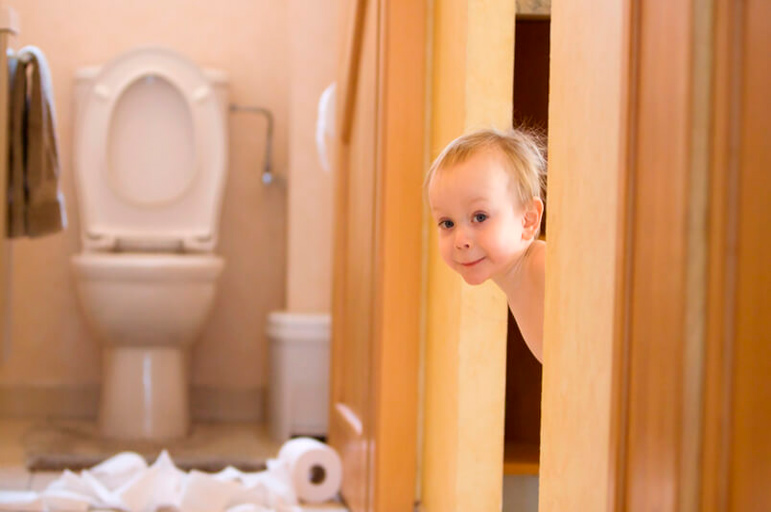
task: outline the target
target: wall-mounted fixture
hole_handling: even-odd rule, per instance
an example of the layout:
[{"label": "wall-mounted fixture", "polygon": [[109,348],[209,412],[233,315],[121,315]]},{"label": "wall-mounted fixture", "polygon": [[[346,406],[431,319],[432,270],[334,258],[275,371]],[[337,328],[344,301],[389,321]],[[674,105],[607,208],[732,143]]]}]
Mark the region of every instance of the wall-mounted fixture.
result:
[{"label": "wall-mounted fixture", "polygon": [[273,180],[271,152],[273,131],[273,115],[268,109],[259,107],[230,104],[230,111],[235,112],[249,112],[265,116],[267,120],[266,147],[264,164],[262,178],[263,184],[270,184]]}]

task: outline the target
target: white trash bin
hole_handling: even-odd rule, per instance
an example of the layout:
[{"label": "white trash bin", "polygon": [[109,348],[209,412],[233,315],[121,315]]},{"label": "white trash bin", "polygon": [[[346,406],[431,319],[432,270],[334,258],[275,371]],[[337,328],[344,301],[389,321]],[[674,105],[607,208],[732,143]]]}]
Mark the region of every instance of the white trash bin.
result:
[{"label": "white trash bin", "polygon": [[271,435],[277,441],[282,442],[294,435],[313,436],[327,436],[329,396],[330,315],[295,313],[281,311],[269,313],[267,321],[267,333],[269,341],[270,360],[269,419]]}]

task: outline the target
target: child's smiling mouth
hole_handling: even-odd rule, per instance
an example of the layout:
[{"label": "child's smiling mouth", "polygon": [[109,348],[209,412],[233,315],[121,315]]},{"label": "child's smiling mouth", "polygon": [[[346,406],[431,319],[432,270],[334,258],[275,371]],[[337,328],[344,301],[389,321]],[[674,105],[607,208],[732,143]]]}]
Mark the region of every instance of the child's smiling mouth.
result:
[{"label": "child's smiling mouth", "polygon": [[460,262],[460,265],[467,268],[475,265],[482,261],[485,258],[483,257],[476,260],[469,262]]}]

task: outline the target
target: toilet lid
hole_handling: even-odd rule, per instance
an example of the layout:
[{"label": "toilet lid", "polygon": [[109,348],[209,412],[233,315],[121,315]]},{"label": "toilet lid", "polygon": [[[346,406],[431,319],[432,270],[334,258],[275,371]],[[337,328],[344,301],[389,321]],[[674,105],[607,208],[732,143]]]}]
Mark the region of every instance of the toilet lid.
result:
[{"label": "toilet lid", "polygon": [[159,250],[211,250],[216,242],[219,212],[226,170],[226,132],[223,103],[212,83],[197,66],[175,52],[160,48],[140,48],[119,57],[103,67],[94,78],[82,101],[76,130],[75,161],[84,245],[93,249]]}]

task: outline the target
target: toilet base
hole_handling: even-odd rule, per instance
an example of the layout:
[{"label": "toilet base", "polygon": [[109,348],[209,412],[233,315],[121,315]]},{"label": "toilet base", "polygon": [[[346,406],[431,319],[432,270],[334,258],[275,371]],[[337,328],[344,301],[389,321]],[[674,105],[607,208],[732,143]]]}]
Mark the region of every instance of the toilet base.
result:
[{"label": "toilet base", "polygon": [[189,430],[189,407],[186,354],[182,349],[170,347],[133,347],[110,347],[104,353],[103,380],[99,418],[99,423],[101,434],[108,438],[159,441],[185,437]]}]

